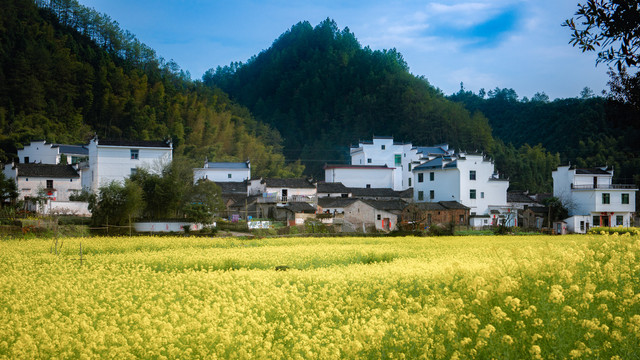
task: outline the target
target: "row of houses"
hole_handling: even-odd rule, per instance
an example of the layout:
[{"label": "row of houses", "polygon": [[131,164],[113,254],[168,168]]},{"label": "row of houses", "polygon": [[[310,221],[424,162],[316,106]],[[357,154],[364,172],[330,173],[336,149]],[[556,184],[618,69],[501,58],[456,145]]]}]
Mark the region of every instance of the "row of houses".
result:
[{"label": "row of houses", "polygon": [[[446,144],[428,147],[396,142],[390,137],[375,137],[370,141],[361,141],[350,149],[351,163],[325,165],[325,182],[305,178],[293,179],[251,178],[251,162],[204,162],[203,167],[194,169],[194,182],[201,179],[213,181],[220,185],[229,219],[269,218],[285,221],[289,224],[299,224],[311,217],[346,228],[390,230],[401,224],[416,228],[446,223],[469,225],[476,228],[501,224],[531,228],[549,227],[547,210],[541,203],[552,194],[535,195],[524,192],[508,192],[509,181],[497,172],[491,159],[480,153],[454,151]],[[6,164],[3,171],[17,183],[21,198],[33,197],[43,188],[50,200],[49,208],[63,206],[71,194],[84,190],[95,193],[102,184],[115,180],[121,181],[141,168],[158,169],[172,160],[172,145],[170,141],[118,141],[95,138],[83,146],[57,144],[35,141],[18,151],[19,163]],[[553,172],[554,188],[553,196],[559,197],[568,208],[570,217],[560,225],[559,231],[585,232],[592,226],[630,226],[635,208],[635,185],[613,185],[613,168],[578,169],[568,166],[562,166]]]}]

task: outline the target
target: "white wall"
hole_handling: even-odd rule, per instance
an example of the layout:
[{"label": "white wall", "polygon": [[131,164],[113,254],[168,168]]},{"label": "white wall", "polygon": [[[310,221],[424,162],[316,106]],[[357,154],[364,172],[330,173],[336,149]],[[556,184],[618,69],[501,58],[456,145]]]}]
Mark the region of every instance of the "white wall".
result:
[{"label": "white wall", "polygon": [[[114,181],[122,182],[131,175],[132,169],[139,168],[145,168],[152,171],[160,170],[161,167],[171,162],[172,158],[172,148],[135,147],[115,146],[97,145],[93,139],[89,145],[89,169],[87,169],[87,176],[82,178],[90,182],[88,187],[85,182],[82,187],[96,193],[99,187]],[[131,149],[138,149],[138,159],[131,159]]]},{"label": "white wall", "polygon": [[195,168],[194,171],[194,183],[201,179],[205,179],[216,182],[239,182],[250,179],[250,168],[242,169],[232,168],[228,169],[214,168]]},{"label": "white wall", "polygon": [[386,168],[325,168],[325,182],[340,182],[347,187],[351,187],[366,188],[368,184],[372,188],[393,188],[393,173],[392,169]]},{"label": "white wall", "polygon": [[53,180],[53,188],[57,190],[53,192],[51,197],[58,201],[69,201],[69,196],[77,192],[80,192],[82,188],[80,178],[71,178],[33,177],[28,177],[18,176],[17,181],[17,185],[20,199],[24,199],[26,197],[37,197],[39,189],[46,189],[46,180]]},{"label": "white wall", "polygon": [[65,201],[48,201],[43,208],[42,211],[45,214],[53,213],[58,214],[65,215],[86,216],[90,216],[91,214],[89,210],[87,202]]},{"label": "white wall", "polygon": [[[418,160],[417,150],[413,149],[411,144],[394,144],[393,138],[377,138],[373,137],[372,143],[360,142],[357,148],[351,148],[351,165],[385,165],[392,169],[392,178],[393,182],[391,186],[384,186],[393,189],[397,191],[404,190],[410,187],[408,179],[412,177],[409,164],[414,161]],[[400,155],[401,162],[398,165],[395,160],[397,155]],[[353,185],[353,187],[366,187],[360,183],[359,185]]]},{"label": "white wall", "polygon": [[23,148],[25,149],[18,150],[19,163],[25,163],[25,157],[28,157],[29,163],[56,164],[59,162],[58,148],[52,148],[52,144],[47,143],[44,141],[33,141],[28,145]]}]

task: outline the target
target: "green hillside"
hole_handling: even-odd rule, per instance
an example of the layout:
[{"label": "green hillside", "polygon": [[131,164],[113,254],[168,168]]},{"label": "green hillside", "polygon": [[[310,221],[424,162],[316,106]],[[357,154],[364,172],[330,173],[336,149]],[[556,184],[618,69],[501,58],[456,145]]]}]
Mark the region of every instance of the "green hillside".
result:
[{"label": "green hillside", "polygon": [[224,92],[203,86],[201,82],[194,82],[174,63],[158,58],[153,50],[142,44],[130,33],[122,30],[108,16],[82,6],[75,1],[38,2],[39,6],[31,0],[5,0],[0,13],[0,161],[11,161],[18,148],[37,138],[60,143],[84,143],[94,134],[104,138],[139,139],[159,139],[172,137],[177,156],[186,156],[202,161],[206,156],[211,160],[251,160],[254,175],[277,176],[291,176],[300,174],[303,168],[295,163],[286,166],[281,150],[281,138],[277,131],[256,121],[247,109],[230,101]]}]

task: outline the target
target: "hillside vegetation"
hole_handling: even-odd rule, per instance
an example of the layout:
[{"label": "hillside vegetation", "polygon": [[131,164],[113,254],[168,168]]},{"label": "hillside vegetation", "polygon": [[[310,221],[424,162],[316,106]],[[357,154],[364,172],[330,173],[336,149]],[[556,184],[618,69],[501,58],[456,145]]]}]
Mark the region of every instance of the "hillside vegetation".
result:
[{"label": "hillside vegetation", "polygon": [[107,16],[81,6],[75,1],[47,1],[37,6],[32,0],[6,0],[0,14],[0,161],[9,161],[16,153],[16,149],[34,139],[63,143],[84,143],[95,133],[101,138],[146,139],[172,138],[177,156],[185,155],[202,162],[206,156],[211,160],[252,160],[254,175],[277,176],[299,175],[303,167],[285,164],[278,132],[254,119],[247,109],[230,101],[223,92],[192,81],[176,64],[156,57],[155,52],[138,41],[132,34],[119,29],[118,24]]}]

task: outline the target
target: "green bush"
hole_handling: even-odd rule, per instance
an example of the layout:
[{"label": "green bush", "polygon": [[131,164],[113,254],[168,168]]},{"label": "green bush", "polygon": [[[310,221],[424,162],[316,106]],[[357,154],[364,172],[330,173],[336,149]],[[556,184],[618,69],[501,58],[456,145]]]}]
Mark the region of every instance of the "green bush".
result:
[{"label": "green bush", "polygon": [[601,234],[603,233],[608,234],[612,234],[616,233],[619,235],[627,234],[634,235],[640,235],[640,228],[636,227],[623,227],[594,227],[588,230],[588,234]]}]

